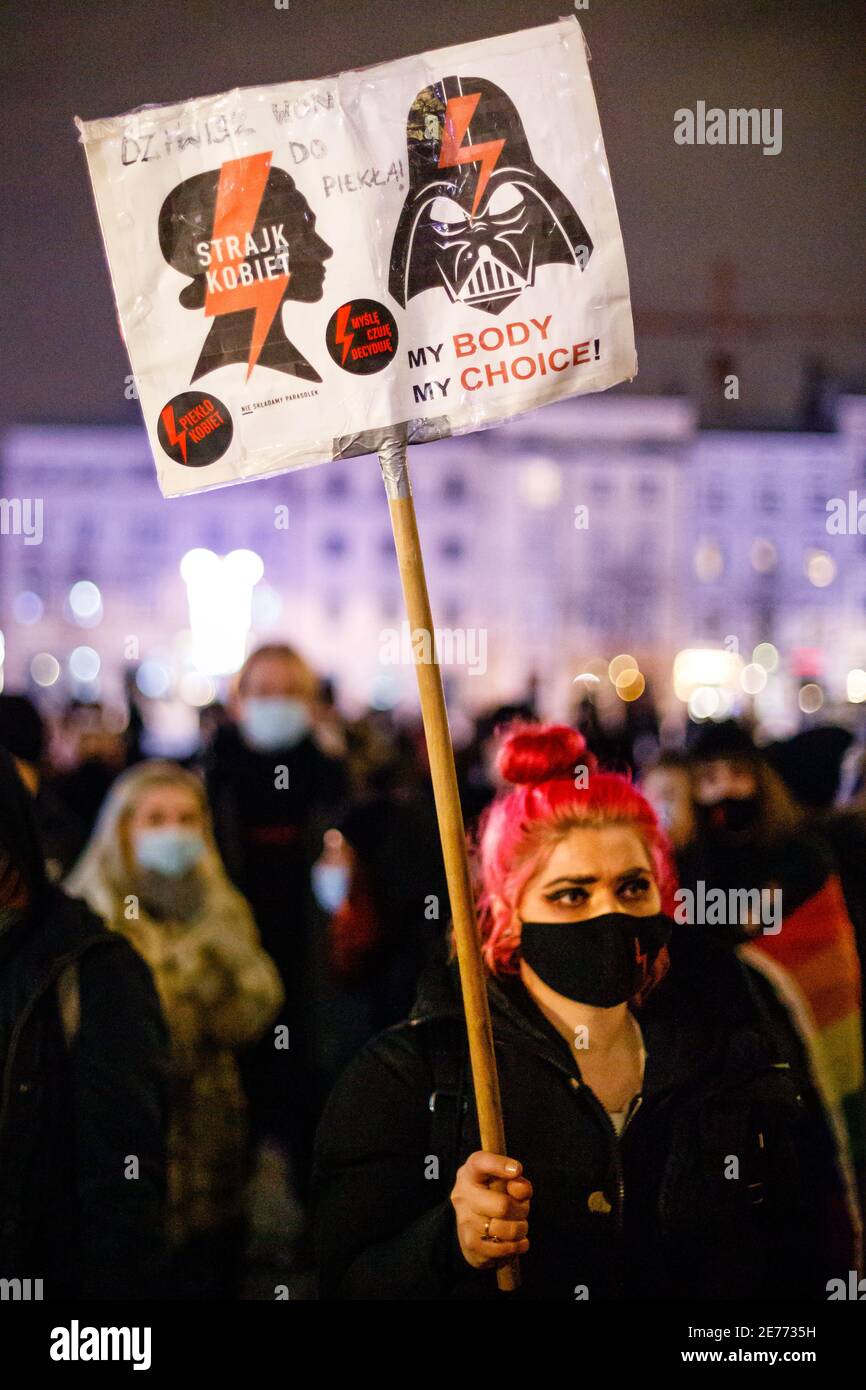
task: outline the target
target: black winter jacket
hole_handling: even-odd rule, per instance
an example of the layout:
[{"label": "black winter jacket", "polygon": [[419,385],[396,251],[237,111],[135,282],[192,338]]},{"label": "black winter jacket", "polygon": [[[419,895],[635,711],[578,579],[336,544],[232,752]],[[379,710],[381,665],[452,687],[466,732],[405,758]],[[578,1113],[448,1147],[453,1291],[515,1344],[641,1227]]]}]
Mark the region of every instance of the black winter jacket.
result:
[{"label": "black winter jacket", "polygon": [[[671,970],[639,1012],[647,1053],[643,1099],[619,1140],[604,1109],[581,1079],[576,1054],[536,1008],[518,978],[488,983],[508,1154],[519,1159],[535,1188],[529,1218],[530,1252],[521,1259],[521,1297],[533,1299],[826,1298],[827,1260],[820,1233],[821,1209],[832,1171],[810,1099],[768,1041],[743,973],[730,955],[702,944],[698,952],[687,928],[675,930]],[[473,1270],[460,1255],[450,1197],[457,1168],[480,1144],[470,1086],[458,1078],[466,1042],[453,969],[425,981],[412,1017],[369,1043],[344,1074],[330,1098],[318,1133],[315,1182],[321,1295],[333,1299],[481,1299],[497,1296],[493,1273]]]},{"label": "black winter jacket", "polygon": [[[293,747],[268,753],[248,749],[234,725],[221,729],[202,763],[217,841],[230,878],[250,902],[264,946],[277,966],[287,990],[287,1003],[292,1012],[306,1001],[306,978],[313,917],[309,869],[321,852],[323,831],[333,822],[336,807],[342,803],[345,787],[345,768],[339,760],[326,756],[309,735]],[[285,786],[275,780],[276,766],[286,767]]]},{"label": "black winter jacket", "polygon": [[[149,969],[124,939],[111,932],[84,906],[46,883],[30,806],[7,758],[0,757],[0,848],[24,869],[32,906],[26,917],[0,933],[0,1279],[43,1280],[43,1298],[135,1298],[155,1295],[164,1264],[165,1115],[167,1035]],[[71,1002],[64,1024],[60,1002],[61,979]]]}]

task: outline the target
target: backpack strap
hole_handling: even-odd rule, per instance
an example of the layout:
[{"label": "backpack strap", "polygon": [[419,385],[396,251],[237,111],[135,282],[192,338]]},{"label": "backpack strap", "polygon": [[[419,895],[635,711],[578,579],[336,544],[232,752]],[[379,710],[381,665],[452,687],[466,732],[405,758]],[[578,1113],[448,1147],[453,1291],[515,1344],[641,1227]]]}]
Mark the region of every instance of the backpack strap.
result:
[{"label": "backpack strap", "polygon": [[432,1024],[433,1034],[431,1053],[433,1088],[428,1102],[431,1115],[430,1138],[430,1152],[439,1159],[440,1180],[452,1181],[457,1169],[463,1121],[469,1107],[466,1084],[467,1076],[468,1049],[464,1031],[449,1020]]}]

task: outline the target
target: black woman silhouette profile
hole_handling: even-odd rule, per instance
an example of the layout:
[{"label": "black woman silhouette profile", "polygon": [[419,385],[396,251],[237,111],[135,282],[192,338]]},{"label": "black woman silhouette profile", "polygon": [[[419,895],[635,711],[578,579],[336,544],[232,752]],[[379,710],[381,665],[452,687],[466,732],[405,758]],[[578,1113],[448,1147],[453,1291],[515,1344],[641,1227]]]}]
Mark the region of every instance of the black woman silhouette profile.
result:
[{"label": "black woman silhouette profile", "polygon": [[556,262],[584,268],[594,245],[573,205],[534,160],[517,108],[503,90],[488,80],[450,76],[419,91],[406,118],[410,186],[395,233],[391,254],[389,290],[401,306],[423,291],[443,287],[450,299],[496,316],[534,282],[537,267]]},{"label": "black woman silhouette profile", "polygon": [[183,308],[202,311],[213,322],[189,381],[194,381],[220,367],[235,363],[247,364],[247,380],[255,367],[266,367],[315,382],[322,381],[317,371],[288,339],[283,328],[281,306],[287,300],[314,302],[322,298],[326,261],[334,252],[315,230],[315,215],[287,172],[271,165],[270,152],[229,161],[217,169],[188,178],[172,190],[163,202],[158,221],[159,248],[168,264],[193,280],[178,295]]}]

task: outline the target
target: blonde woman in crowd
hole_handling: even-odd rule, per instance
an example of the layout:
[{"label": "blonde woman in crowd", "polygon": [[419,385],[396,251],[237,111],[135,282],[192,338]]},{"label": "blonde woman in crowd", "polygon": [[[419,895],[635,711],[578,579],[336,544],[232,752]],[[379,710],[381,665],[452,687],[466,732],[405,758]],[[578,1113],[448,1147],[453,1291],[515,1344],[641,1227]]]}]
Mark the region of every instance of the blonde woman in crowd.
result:
[{"label": "blonde woman in crowd", "polygon": [[204,790],[198,778],[170,762],[154,761],[134,766],[116,781],[104,805],[90,843],[68,880],[68,891],[83,899],[139,952],[152,972],[171,1037],[168,1157],[168,1234],[174,1254],[171,1296],[183,1298],[236,1297],[244,1234],[243,1195],[248,1172],[246,1106],[235,1053],[259,1039],[275,1018],[284,994],[271,958],[263,951],[247,902],[229,882],[215,844]]}]

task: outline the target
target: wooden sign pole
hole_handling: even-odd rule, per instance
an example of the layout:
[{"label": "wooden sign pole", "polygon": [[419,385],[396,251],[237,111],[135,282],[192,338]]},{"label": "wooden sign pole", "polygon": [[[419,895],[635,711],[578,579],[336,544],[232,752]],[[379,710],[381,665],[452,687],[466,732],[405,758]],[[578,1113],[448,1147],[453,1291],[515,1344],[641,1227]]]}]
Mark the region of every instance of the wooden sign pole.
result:
[{"label": "wooden sign pole", "polygon": [[[397,436],[388,438],[379,449],[413,650],[418,632],[431,659],[415,662],[421,708],[452,915],[482,1150],[506,1154],[500,1096],[485,975],[471,886],[464,828],[440,669],[435,652],[435,640],[421,546],[409,476],[406,442]],[[497,1267],[497,1287],[506,1292],[519,1287],[519,1263],[516,1257]]]}]

